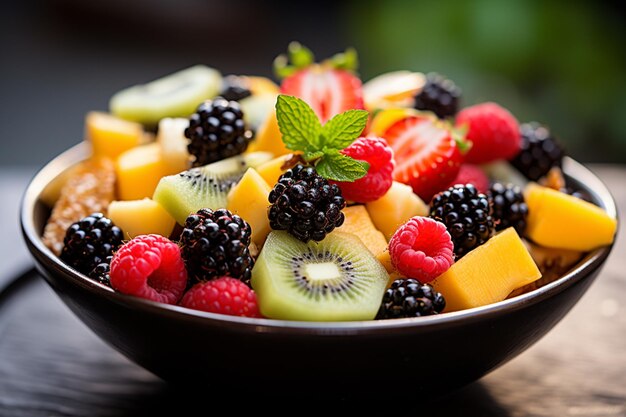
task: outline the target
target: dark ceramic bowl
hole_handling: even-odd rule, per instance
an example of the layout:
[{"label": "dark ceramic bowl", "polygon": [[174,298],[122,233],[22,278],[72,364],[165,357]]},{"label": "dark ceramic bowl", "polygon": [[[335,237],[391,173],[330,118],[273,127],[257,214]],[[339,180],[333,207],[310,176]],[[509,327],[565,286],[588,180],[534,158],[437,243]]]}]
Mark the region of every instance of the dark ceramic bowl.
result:
[{"label": "dark ceramic bowl", "polygon": [[[152,302],[117,293],[68,268],[44,246],[40,237],[50,210],[38,199],[45,186],[63,171],[86,157],[87,149],[80,144],[59,156],[42,169],[32,181],[24,196],[21,213],[23,235],[43,277],[75,314],[101,338],[133,361],[164,379],[172,381],[203,381],[207,384],[237,382],[243,375],[256,386],[279,391],[289,387],[304,390],[309,387],[329,393],[333,389],[359,389],[397,383],[404,378],[410,381],[412,390],[447,392],[477,379],[521,353],[548,332],[575,304],[595,279],[611,250],[606,247],[591,252],[569,273],[557,280],[531,292],[487,306],[431,317],[377,321],[322,323],[243,318],[201,312]],[[586,191],[612,216],[616,216],[616,206],[607,188],[593,173],[575,161],[567,159],[564,170],[572,184]]]}]

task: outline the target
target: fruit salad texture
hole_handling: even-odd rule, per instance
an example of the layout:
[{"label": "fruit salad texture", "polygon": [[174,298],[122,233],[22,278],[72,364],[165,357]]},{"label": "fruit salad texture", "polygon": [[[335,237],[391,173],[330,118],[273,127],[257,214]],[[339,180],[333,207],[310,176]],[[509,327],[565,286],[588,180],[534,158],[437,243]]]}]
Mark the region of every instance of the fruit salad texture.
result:
[{"label": "fruit salad texture", "polygon": [[249,75],[222,75],[218,70],[201,65],[113,94],[108,112],[88,112],[85,121],[86,141],[92,150],[91,157],[52,180],[40,198],[52,211],[42,237],[45,244],[69,267],[113,292],[216,314],[283,320],[320,321],[381,320],[422,317],[489,305],[533,290],[570,271],[588,252],[613,243],[617,221],[593,203],[592,197],[569,184],[561,169],[565,151],[548,127],[537,122],[521,123],[501,104],[489,102],[464,105],[461,87],[440,74],[397,70],[364,82],[357,76],[357,53],[351,49],[318,63],[305,46],[293,42],[274,62],[277,83],[267,78]]}]

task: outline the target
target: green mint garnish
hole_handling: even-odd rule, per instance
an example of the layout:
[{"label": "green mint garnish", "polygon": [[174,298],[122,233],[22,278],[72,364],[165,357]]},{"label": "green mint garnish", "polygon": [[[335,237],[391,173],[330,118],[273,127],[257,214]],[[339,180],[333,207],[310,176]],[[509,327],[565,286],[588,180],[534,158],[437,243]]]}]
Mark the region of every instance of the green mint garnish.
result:
[{"label": "green mint garnish", "polygon": [[358,161],[341,153],[343,149],[350,145],[362,132],[367,122],[368,114],[366,110],[349,110],[334,117],[322,126],[317,116],[307,103],[296,97],[284,95],[279,95],[276,104],[276,115],[283,141],[288,149],[303,152],[303,159],[314,166],[319,175],[327,179],[345,182],[352,182],[366,175],[370,165],[366,162]]},{"label": "green mint garnish", "polygon": [[[290,43],[286,54],[281,54],[276,57],[274,61],[274,73],[278,79],[283,79],[292,75],[297,71],[311,66],[315,64],[315,59],[311,50],[295,41]],[[358,69],[358,56],[355,48],[349,48],[344,52],[335,54],[333,57],[322,62],[320,65],[326,67],[336,69],[341,69],[354,72]]]}]

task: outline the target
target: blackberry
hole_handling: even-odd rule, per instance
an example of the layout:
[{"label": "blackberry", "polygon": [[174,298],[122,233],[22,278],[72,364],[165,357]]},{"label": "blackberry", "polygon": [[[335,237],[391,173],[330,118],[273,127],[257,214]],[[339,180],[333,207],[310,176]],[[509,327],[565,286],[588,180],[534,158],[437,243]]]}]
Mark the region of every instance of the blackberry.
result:
[{"label": "blackberry", "polygon": [[434,112],[440,118],[452,117],[457,113],[459,101],[461,94],[461,90],[456,86],[454,82],[436,73],[431,73],[427,75],[426,83],[423,88],[415,97],[415,102],[414,107],[419,110],[426,110]]},{"label": "blackberry", "polygon": [[471,250],[486,242],[493,234],[495,230],[492,214],[492,208],[487,196],[481,193],[471,184],[462,185],[458,184],[438,194],[433,198],[430,204],[430,216],[436,220],[443,222],[451,236],[454,246],[454,252],[458,260]]},{"label": "blackberry", "polygon": [[505,229],[509,227],[514,227],[520,236],[526,228],[526,220],[528,213],[528,207],[525,201],[520,186],[509,184],[505,185],[497,182],[492,184],[489,190],[488,195],[492,205],[494,218],[497,231]]},{"label": "blackberry", "polygon": [[244,79],[235,75],[229,75],[224,78],[222,85],[222,91],[220,94],[220,96],[227,100],[232,101],[239,101],[251,95],[251,92],[248,88],[247,84]]},{"label": "blackberry", "polygon": [[104,285],[111,287],[110,280],[110,264],[112,260],[113,256],[108,256],[103,262],[98,264],[88,275],[91,278]]},{"label": "blackberry", "polygon": [[548,128],[536,122],[522,124],[520,127],[521,141],[521,148],[519,153],[510,162],[515,167],[525,176],[532,181],[536,181],[547,174],[555,166],[560,168],[562,165],[562,160],[565,154],[564,150],[548,129]]},{"label": "blackberry", "polygon": [[444,297],[439,293],[435,291],[431,285],[427,284],[422,284],[416,279],[409,278],[407,279],[396,279],[383,295],[382,303],[377,315],[376,319],[386,319],[416,317],[434,315],[442,312],[446,304]]},{"label": "blackberry", "polygon": [[183,134],[192,141],[188,144],[188,152],[194,156],[193,167],[199,167],[223,159],[243,153],[247,148],[252,138],[252,132],[247,130],[243,118],[243,114],[237,102],[226,100],[220,96],[212,100],[208,100],[199,105],[196,112],[190,118],[189,125]]},{"label": "blackberry", "polygon": [[308,167],[298,164],[281,175],[277,183],[269,195],[270,206],[267,210],[271,228],[275,230],[286,230],[301,241],[306,242],[310,240],[320,241],[336,227],[342,226],[344,219],[344,214],[340,211],[347,205],[337,184],[329,184],[327,180],[319,175],[313,167]]},{"label": "blackberry", "polygon": [[223,276],[228,276],[239,279],[249,285],[253,265],[254,261],[249,252],[249,246],[251,238],[251,226],[238,215],[233,215],[229,210],[223,209],[214,210],[208,209],[203,209],[187,217],[183,230],[180,236],[181,252],[188,272],[190,288],[195,283],[209,280]]},{"label": "blackberry", "polygon": [[60,257],[64,262],[78,271],[86,275],[90,273],[97,265],[106,261],[107,257],[111,256],[121,245],[123,240],[123,234],[120,228],[114,225],[112,221],[104,216],[102,213],[95,213],[74,223],[67,229],[64,241],[64,245]]}]

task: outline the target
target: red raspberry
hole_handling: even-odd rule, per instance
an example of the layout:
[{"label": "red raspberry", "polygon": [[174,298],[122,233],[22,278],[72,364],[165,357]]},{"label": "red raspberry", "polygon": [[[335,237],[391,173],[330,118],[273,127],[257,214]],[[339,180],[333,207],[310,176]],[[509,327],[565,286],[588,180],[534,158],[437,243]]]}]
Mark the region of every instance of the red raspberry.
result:
[{"label": "red raspberry", "polygon": [[179,246],[165,237],[155,234],[138,236],[125,244],[115,254],[111,262],[110,273],[111,287],[120,292],[155,301],[170,304],[176,304],[181,297],[187,285],[187,273],[181,255]]},{"label": "red raspberry", "polygon": [[184,307],[203,311],[228,315],[251,317],[261,317],[258,307],[256,293],[241,281],[231,277],[224,276],[213,280],[199,283],[195,285],[185,293],[180,304]]},{"label": "red raspberry", "polygon": [[456,127],[466,125],[468,129],[466,138],[472,142],[472,146],[465,157],[465,161],[476,164],[485,163],[500,159],[511,159],[519,152],[521,144],[520,128],[517,120],[511,113],[497,104],[488,102],[463,109],[456,117]]},{"label": "red raspberry", "polygon": [[356,140],[349,146],[342,151],[342,153],[355,159],[361,161],[367,161],[370,165],[368,172],[365,176],[353,182],[339,182],[329,181],[339,186],[345,199],[357,202],[364,203],[376,200],[383,196],[387,192],[391,186],[393,181],[392,175],[395,164],[393,157],[393,150],[384,139],[372,136],[370,137],[362,137]]},{"label": "red raspberry", "polygon": [[449,185],[449,187],[458,184],[473,184],[479,192],[485,194],[488,192],[490,185],[489,179],[483,170],[478,166],[470,164],[462,164],[460,168],[459,172],[456,177]]},{"label": "red raspberry", "polygon": [[451,237],[444,224],[433,219],[425,217],[416,216],[400,227],[392,237],[389,243],[389,250],[393,266],[404,276],[414,278],[423,283],[431,281],[446,271],[454,263],[453,245]]}]

